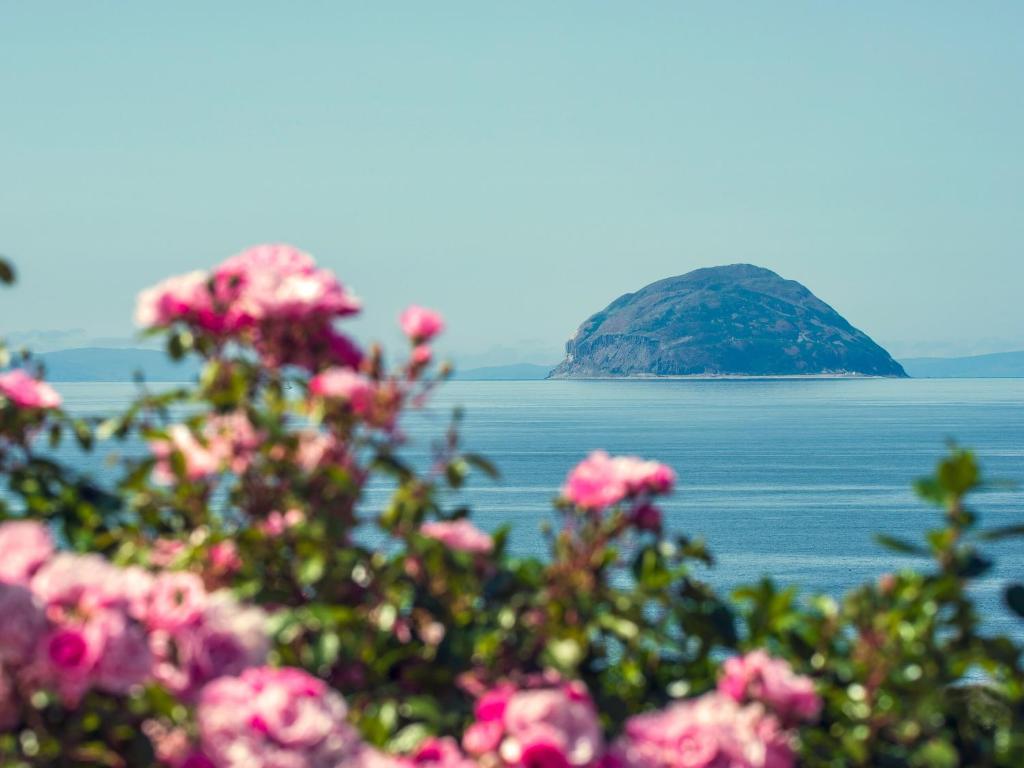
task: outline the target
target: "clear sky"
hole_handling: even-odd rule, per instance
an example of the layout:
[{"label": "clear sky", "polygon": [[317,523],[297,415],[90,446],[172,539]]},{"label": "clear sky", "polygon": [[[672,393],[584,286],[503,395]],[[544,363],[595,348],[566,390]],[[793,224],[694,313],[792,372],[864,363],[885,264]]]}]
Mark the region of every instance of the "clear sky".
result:
[{"label": "clear sky", "polygon": [[579,322],[620,294],[701,266],[750,261],[800,281],[897,355],[988,352],[1024,347],[1024,2],[764,2],[408,2],[0,2],[0,250],[20,265],[21,285],[0,299],[0,329],[58,344],[130,335],[134,294],[165,275],[210,265],[251,243],[286,240],[311,251],[367,301],[359,333],[389,340],[397,311],[411,301],[439,308],[449,317],[448,350],[468,364],[516,360],[552,363]]}]

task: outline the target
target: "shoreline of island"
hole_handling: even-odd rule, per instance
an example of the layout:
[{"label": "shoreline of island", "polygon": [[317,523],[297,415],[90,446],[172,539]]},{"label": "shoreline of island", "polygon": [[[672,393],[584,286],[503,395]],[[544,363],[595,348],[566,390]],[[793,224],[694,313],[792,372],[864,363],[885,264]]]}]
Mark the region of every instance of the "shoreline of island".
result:
[{"label": "shoreline of island", "polygon": [[892,376],[856,373],[815,373],[813,374],[647,374],[577,376],[547,376],[544,381],[560,380],[587,381],[651,381],[674,380],[826,380],[849,379],[885,379],[900,380],[912,378],[908,376]]}]

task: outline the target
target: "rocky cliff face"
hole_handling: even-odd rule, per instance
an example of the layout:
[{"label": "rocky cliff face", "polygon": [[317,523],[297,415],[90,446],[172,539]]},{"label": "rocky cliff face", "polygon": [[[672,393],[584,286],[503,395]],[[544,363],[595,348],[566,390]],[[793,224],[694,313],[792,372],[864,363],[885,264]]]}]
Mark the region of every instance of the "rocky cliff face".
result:
[{"label": "rocky cliff face", "polygon": [[903,369],[887,352],[797,281],[786,280],[770,270],[747,264],[702,269],[656,282],[619,298],[585,321],[566,346],[566,359],[549,374],[553,378],[654,375],[774,375],[849,374],[906,377]]}]

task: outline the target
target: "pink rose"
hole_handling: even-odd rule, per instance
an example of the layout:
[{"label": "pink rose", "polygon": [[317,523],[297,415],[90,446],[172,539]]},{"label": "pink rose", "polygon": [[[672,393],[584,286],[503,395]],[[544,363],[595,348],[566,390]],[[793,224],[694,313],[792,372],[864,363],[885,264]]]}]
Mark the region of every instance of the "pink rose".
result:
[{"label": "pink rose", "polygon": [[101,654],[92,673],[97,687],[112,693],[123,694],[128,693],[132,688],[148,681],[153,673],[153,659],[145,632],[141,626],[127,620],[123,613],[109,612],[100,619],[104,640]]},{"label": "pink rose", "polygon": [[414,366],[421,367],[429,364],[433,355],[432,350],[427,344],[418,344],[413,349],[411,357],[411,360]]},{"label": "pink rose", "polygon": [[503,721],[508,702],[518,690],[512,685],[507,683],[499,685],[480,696],[475,705],[474,712],[476,719],[482,722]]},{"label": "pink rose", "polygon": [[353,411],[360,414],[366,414],[372,409],[376,391],[374,383],[366,377],[347,368],[331,368],[313,377],[309,383],[310,393],[315,396],[338,399],[348,402]]},{"label": "pink rose", "polygon": [[53,555],[54,546],[51,534],[45,526],[33,520],[19,520],[0,523],[0,581],[19,584],[26,584],[34,573]]},{"label": "pink rose", "polygon": [[33,575],[30,585],[31,590],[44,605],[47,616],[53,621],[63,621],[82,615],[90,615],[102,609],[113,607],[126,607],[131,597],[125,593],[126,587],[134,585],[134,580],[125,580],[121,571],[96,554],[79,555],[67,552],[61,552],[56,554]]},{"label": "pink rose", "polygon": [[175,563],[186,551],[186,546],[184,542],[180,540],[167,538],[159,538],[154,541],[149,554],[149,561],[151,565],[162,568],[168,567]]},{"label": "pink rose", "polygon": [[491,536],[477,528],[468,519],[459,519],[452,521],[442,521],[426,522],[421,525],[419,531],[421,535],[437,540],[451,550],[482,554],[491,552],[493,548],[493,540]]},{"label": "pink rose", "polygon": [[212,567],[217,573],[230,574],[237,572],[241,567],[243,563],[239,555],[237,546],[233,540],[222,540],[212,545],[209,550],[209,560]]},{"label": "pink rose", "polygon": [[598,510],[613,506],[628,497],[663,494],[670,491],[675,481],[674,472],[666,465],[629,456],[613,458],[603,451],[594,451],[571,471],[562,490],[562,496],[580,508]]},{"label": "pink rose", "polygon": [[623,733],[610,752],[610,763],[617,768],[717,768],[724,765],[733,768],[793,768],[794,758],[789,743],[790,734],[781,729],[777,720],[766,712],[760,704],[741,705],[716,691],[697,698],[678,702],[662,710],[632,717],[627,722]]},{"label": "pink rose", "polygon": [[171,483],[176,479],[170,457],[173,452],[180,453],[184,461],[186,479],[192,480],[201,479],[219,472],[223,462],[223,457],[200,442],[185,424],[172,424],[167,431],[167,439],[150,441],[150,449],[157,460],[154,470],[154,477],[158,482]]},{"label": "pink rose", "polygon": [[[531,749],[537,760],[544,759],[550,761],[552,750],[558,750],[569,766],[586,766],[598,759],[603,750],[603,740],[596,712],[588,695],[580,695],[581,689],[574,686],[563,686],[555,688],[519,691],[509,699],[504,715],[506,738],[501,747],[502,754],[524,755]],[[536,765],[554,765],[558,763],[547,762]]]},{"label": "pink rose", "polygon": [[475,768],[475,763],[463,755],[454,739],[430,737],[422,742],[411,757],[402,762],[408,766],[437,766],[437,768]]},{"label": "pink rose", "polygon": [[63,699],[73,707],[90,686],[94,667],[101,655],[104,638],[101,627],[97,623],[57,626],[43,638],[40,649],[42,666],[46,678],[56,684]]},{"label": "pink rose", "polygon": [[305,519],[304,513],[298,509],[290,509],[283,514],[275,510],[270,512],[265,520],[258,524],[259,530],[265,535],[272,538],[282,535],[285,531],[302,523]]},{"label": "pink rose", "polygon": [[821,708],[821,701],[815,690],[813,681],[808,677],[796,675],[786,661],[770,657],[765,651],[759,649],[740,657],[733,657],[726,660],[723,666],[723,673],[718,684],[718,690],[735,701],[740,702],[749,699],[763,702],[773,709],[783,720],[812,720],[818,716]]},{"label": "pink rose", "polygon": [[361,306],[359,300],[345,289],[329,271],[317,269],[311,256],[288,244],[266,244],[250,248],[226,260],[214,272],[214,280],[222,293],[234,299],[237,311],[256,321],[291,319],[300,320],[314,314],[336,317],[357,313]]},{"label": "pink rose", "polygon": [[150,593],[146,621],[151,628],[172,631],[198,621],[206,605],[207,593],[202,581],[197,575],[189,572],[162,572],[155,578]]},{"label": "pink rose", "polygon": [[615,461],[605,451],[594,451],[571,471],[562,490],[563,497],[580,507],[590,509],[602,509],[617,504],[626,496],[628,488]]},{"label": "pink rose", "polygon": [[0,628],[0,668],[22,665],[29,660],[41,635],[45,631],[46,623],[41,606],[30,591],[23,585],[0,582]]},{"label": "pink rose", "polygon": [[0,375],[0,394],[18,407],[33,409],[49,409],[58,408],[62,401],[60,395],[49,385],[34,378],[21,369],[16,369]]},{"label": "pink rose", "polygon": [[156,631],[151,634],[150,643],[156,660],[155,677],[169,690],[184,699],[191,700],[203,685],[216,678],[225,675],[237,675],[247,668],[265,663],[269,645],[265,614],[257,607],[240,605],[226,589],[207,595],[201,616],[194,622],[180,626],[172,632]]},{"label": "pink rose", "polygon": [[213,305],[208,287],[209,275],[201,271],[194,271],[186,274],[169,278],[154,286],[141,292],[138,296],[135,313],[135,321],[138,326],[146,328],[167,326],[179,320],[190,318],[197,319],[204,318],[206,326],[212,326]]},{"label": "pink rose", "polygon": [[345,721],[346,706],[340,695],[328,689],[322,681],[299,669],[273,669],[264,667],[248,669],[237,677],[220,677],[206,686],[201,693],[197,712],[202,750],[216,765],[228,768],[259,765],[318,766],[341,765],[347,759],[357,757],[362,746],[356,733]]},{"label": "pink rose", "polygon": [[481,755],[494,752],[498,749],[503,735],[504,729],[500,720],[474,722],[466,728],[462,738],[462,745],[466,752],[473,755]]},{"label": "pink rose", "polygon": [[655,461],[647,461],[634,457],[615,457],[616,470],[630,493],[634,494],[644,492],[652,494],[663,494],[671,490],[675,481],[675,475],[672,469],[665,465]]},{"label": "pink rose", "polygon": [[338,446],[338,441],[332,434],[308,429],[304,429],[297,434],[297,444],[295,456],[295,462],[305,472],[310,473],[319,468],[324,460],[332,454],[337,452]]},{"label": "pink rose", "polygon": [[399,319],[400,326],[404,334],[417,343],[422,343],[428,341],[441,332],[445,326],[440,313],[413,304],[402,312]]},{"label": "pink rose", "polygon": [[228,414],[209,417],[202,429],[210,454],[218,459],[218,464],[227,466],[233,473],[240,474],[245,472],[264,440],[264,435],[255,429],[247,415],[242,411],[236,411]]},{"label": "pink rose", "polygon": [[532,739],[526,741],[520,752],[517,764],[525,768],[572,768],[564,752],[564,748],[560,741],[549,736],[543,729],[539,729]]}]

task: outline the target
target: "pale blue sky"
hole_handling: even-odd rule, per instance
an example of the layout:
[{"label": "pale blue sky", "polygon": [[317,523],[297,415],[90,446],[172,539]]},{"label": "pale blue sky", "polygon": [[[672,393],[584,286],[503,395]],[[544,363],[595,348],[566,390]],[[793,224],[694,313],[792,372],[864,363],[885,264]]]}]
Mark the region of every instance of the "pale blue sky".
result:
[{"label": "pale blue sky", "polygon": [[0,301],[0,327],[6,332],[79,330],[75,339],[129,335],[134,293],[167,274],[209,265],[249,244],[269,240],[293,241],[336,270],[368,302],[360,333],[390,339],[395,314],[409,301],[437,307],[449,317],[448,349],[468,363],[523,359],[550,363],[581,320],[627,290],[702,266],[749,260],[800,281],[898,355],[1024,349],[1024,3],[846,3],[518,2],[514,3],[0,2],[0,250],[18,261],[23,282]]}]

